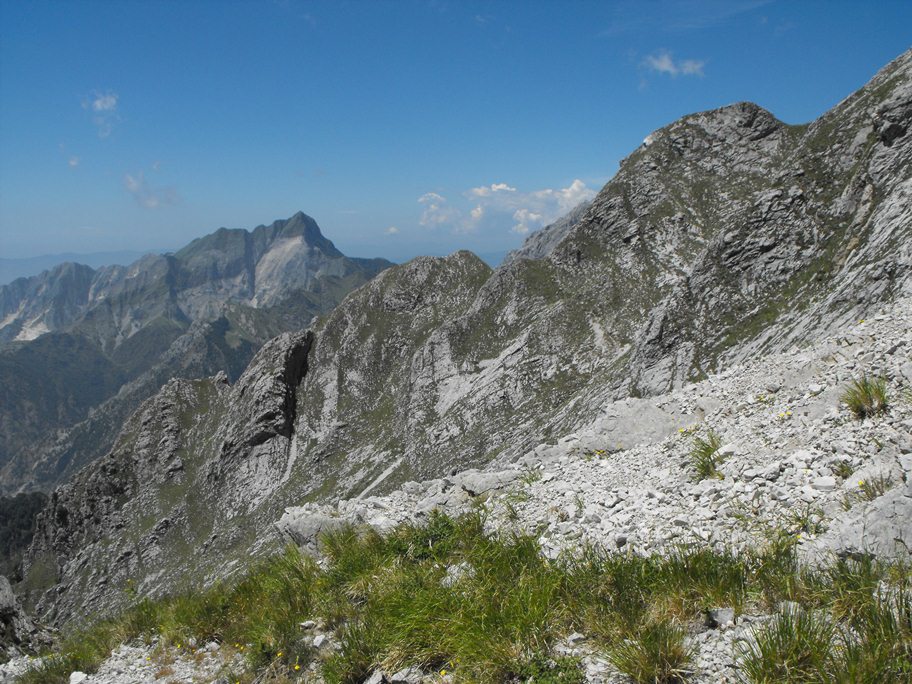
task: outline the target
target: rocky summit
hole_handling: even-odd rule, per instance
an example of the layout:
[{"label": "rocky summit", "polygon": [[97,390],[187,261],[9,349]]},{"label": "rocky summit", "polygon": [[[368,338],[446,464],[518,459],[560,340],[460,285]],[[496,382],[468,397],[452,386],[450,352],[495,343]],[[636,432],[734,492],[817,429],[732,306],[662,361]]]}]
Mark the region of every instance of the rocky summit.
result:
[{"label": "rocky summit", "polygon": [[[779,531],[789,536],[804,564],[826,557],[908,559],[912,513],[910,485],[912,341],[912,50],[890,63],[863,88],[809,125],[790,126],[754,104],[742,103],[685,117],[650,135],[588,206],[536,237],[494,271],[469,252],[416,260],[384,270],[303,331],[283,333],[263,346],[240,376],[172,380],[132,415],[109,452],[52,493],[24,562],[20,592],[38,619],[55,626],[69,626],[122,610],[138,597],[161,597],[176,587],[205,587],[249,569],[252,558],[273,554],[288,541],[318,553],[320,534],[352,524],[389,532],[404,523],[483,508],[488,531],[531,535],[547,559],[589,544],[635,556],[668,555],[683,543],[744,555]],[[721,612],[688,635],[694,681],[735,681],[735,646],[752,626],[769,622],[771,611],[735,612]],[[592,634],[569,633],[553,646],[553,656],[579,659],[589,682],[621,682],[617,661],[601,657]],[[890,400],[874,418],[854,419],[842,398],[850,382],[879,381]],[[345,649],[353,634],[315,620],[301,626],[317,651]],[[369,670],[367,681],[438,681],[413,662],[408,671]],[[118,669],[129,652],[121,649],[107,665]],[[121,681],[146,681],[139,668]],[[230,661],[237,652],[214,646]],[[202,291],[189,277],[186,291]]]}]

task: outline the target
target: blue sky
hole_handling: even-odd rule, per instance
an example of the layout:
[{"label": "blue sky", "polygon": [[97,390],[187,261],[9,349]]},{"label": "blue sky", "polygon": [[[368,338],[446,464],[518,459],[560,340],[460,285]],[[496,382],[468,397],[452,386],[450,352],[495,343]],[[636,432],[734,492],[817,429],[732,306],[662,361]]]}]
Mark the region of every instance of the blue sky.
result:
[{"label": "blue sky", "polygon": [[592,2],[459,2],[442,0],[382,2],[196,2],[19,2],[0,0],[0,257],[21,257],[68,251],[174,248],[221,226],[250,228],[304,210],[346,254],[403,259],[420,253],[443,254],[462,247],[489,254],[517,246],[526,234],[596,192],[649,132],[687,113],[751,99],[791,124],[812,120],[857,88],[912,43],[912,1],[709,0]]}]

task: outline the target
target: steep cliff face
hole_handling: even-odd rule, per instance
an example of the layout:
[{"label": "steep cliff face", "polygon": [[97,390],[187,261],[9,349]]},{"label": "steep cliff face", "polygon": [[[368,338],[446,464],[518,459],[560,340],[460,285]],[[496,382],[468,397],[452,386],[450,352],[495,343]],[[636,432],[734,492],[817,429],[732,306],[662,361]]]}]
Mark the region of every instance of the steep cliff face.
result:
[{"label": "steep cliff face", "polygon": [[309,216],[301,214],[249,231],[223,229],[195,241],[174,255],[148,255],[130,266],[97,269],[68,263],[33,278],[18,280],[0,290],[0,344],[0,386],[0,492],[52,487],[107,451],[127,416],[171,377],[202,377],[224,370],[235,380],[262,343],[283,331],[305,327],[315,315],[327,312],[349,292],[391,264],[382,259],[350,259],[338,251]]},{"label": "steep cliff face", "polygon": [[[190,566],[198,569],[201,583],[229,572],[245,557],[276,543],[272,523],[286,505],[379,495],[406,480],[430,478],[471,466],[511,461],[542,442],[554,441],[599,417],[612,399],[674,388],[740,359],[813,341],[818,333],[866,315],[912,286],[910,175],[912,171],[912,51],[887,66],[870,84],[809,126],[787,126],[756,105],[741,103],[684,118],[652,134],[541,259],[515,257],[494,271],[464,251],[443,259],[421,258],[386,271],[351,295],[303,336],[282,336],[265,347],[233,388],[217,380],[172,383],[132,419],[111,455],[54,495],[26,561],[26,583],[35,596],[56,583],[39,605],[60,621],[115,606],[125,598],[112,589],[132,578],[144,594],[164,591]],[[615,437],[626,448],[636,440],[635,430]]]},{"label": "steep cliff face", "polygon": [[288,478],[287,468],[292,448],[290,425],[294,422],[294,390],[306,371],[306,359],[313,338],[311,333],[284,333],[262,348],[233,388],[224,374],[205,380],[171,380],[130,419],[110,453],[53,494],[41,516],[26,563],[25,590],[33,590],[57,581],[57,590],[45,596],[40,608],[52,618],[77,617],[87,606],[102,610],[120,605],[126,598],[119,589],[132,582],[142,594],[180,585],[188,567],[215,574],[227,571],[256,544],[261,530],[254,514],[260,512],[265,497]]}]

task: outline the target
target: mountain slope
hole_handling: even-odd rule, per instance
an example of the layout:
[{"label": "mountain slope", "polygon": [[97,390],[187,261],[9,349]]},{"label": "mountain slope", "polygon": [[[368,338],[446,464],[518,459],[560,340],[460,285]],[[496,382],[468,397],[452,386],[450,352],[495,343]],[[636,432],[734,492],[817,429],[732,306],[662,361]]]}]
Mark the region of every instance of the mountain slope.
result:
[{"label": "mountain slope", "polygon": [[[112,588],[134,580],[142,595],[162,592],[193,566],[203,583],[223,575],[279,542],[272,523],[284,506],[389,492],[405,481],[439,476],[471,466],[512,461],[543,442],[552,442],[597,419],[613,400],[661,392],[698,379],[739,360],[812,342],[823,330],[838,329],[912,289],[910,249],[912,160],[912,51],[887,66],[865,87],[809,126],[787,126],[756,105],[743,103],[685,117],[649,136],[544,259],[515,258],[493,271],[464,251],[443,259],[424,258],[390,269],[349,296],[309,332],[279,337],[263,348],[233,388],[216,379],[171,383],[132,418],[110,455],[53,494],[26,563],[26,587],[34,594],[57,582],[40,606],[59,622],[124,601]],[[639,432],[628,428],[613,449],[635,445]]]},{"label": "mountain slope", "polygon": [[20,488],[49,488],[109,449],[124,419],[169,378],[205,376],[224,370],[235,380],[261,344],[282,331],[306,326],[312,317],[332,309],[347,293],[390,265],[386,260],[350,259],[337,250],[309,216],[299,213],[290,218],[248,231],[223,229],[197,240],[173,255],[148,255],[128,267],[114,266],[96,270],[76,264],[63,264],[48,272],[0,288],[0,342],[0,400],[0,491],[12,492]]}]

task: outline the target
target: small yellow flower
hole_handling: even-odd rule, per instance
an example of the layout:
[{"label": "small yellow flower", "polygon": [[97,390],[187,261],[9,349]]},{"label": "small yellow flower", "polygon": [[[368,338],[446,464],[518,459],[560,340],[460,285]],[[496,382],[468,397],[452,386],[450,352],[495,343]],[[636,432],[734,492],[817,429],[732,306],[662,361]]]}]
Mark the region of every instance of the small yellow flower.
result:
[{"label": "small yellow flower", "polygon": [[792,411],[790,410],[788,410],[785,412],[787,416],[791,416],[792,415]]},{"label": "small yellow flower", "polygon": [[859,480],[858,482],[858,486],[863,486],[864,484],[864,480]]},{"label": "small yellow flower", "polygon": [[440,675],[442,676],[446,676],[447,674],[447,670],[443,669],[440,671]]},{"label": "small yellow flower", "polygon": [[294,670],[297,671],[301,670],[300,669],[300,665],[299,664],[295,664],[294,666]]}]

